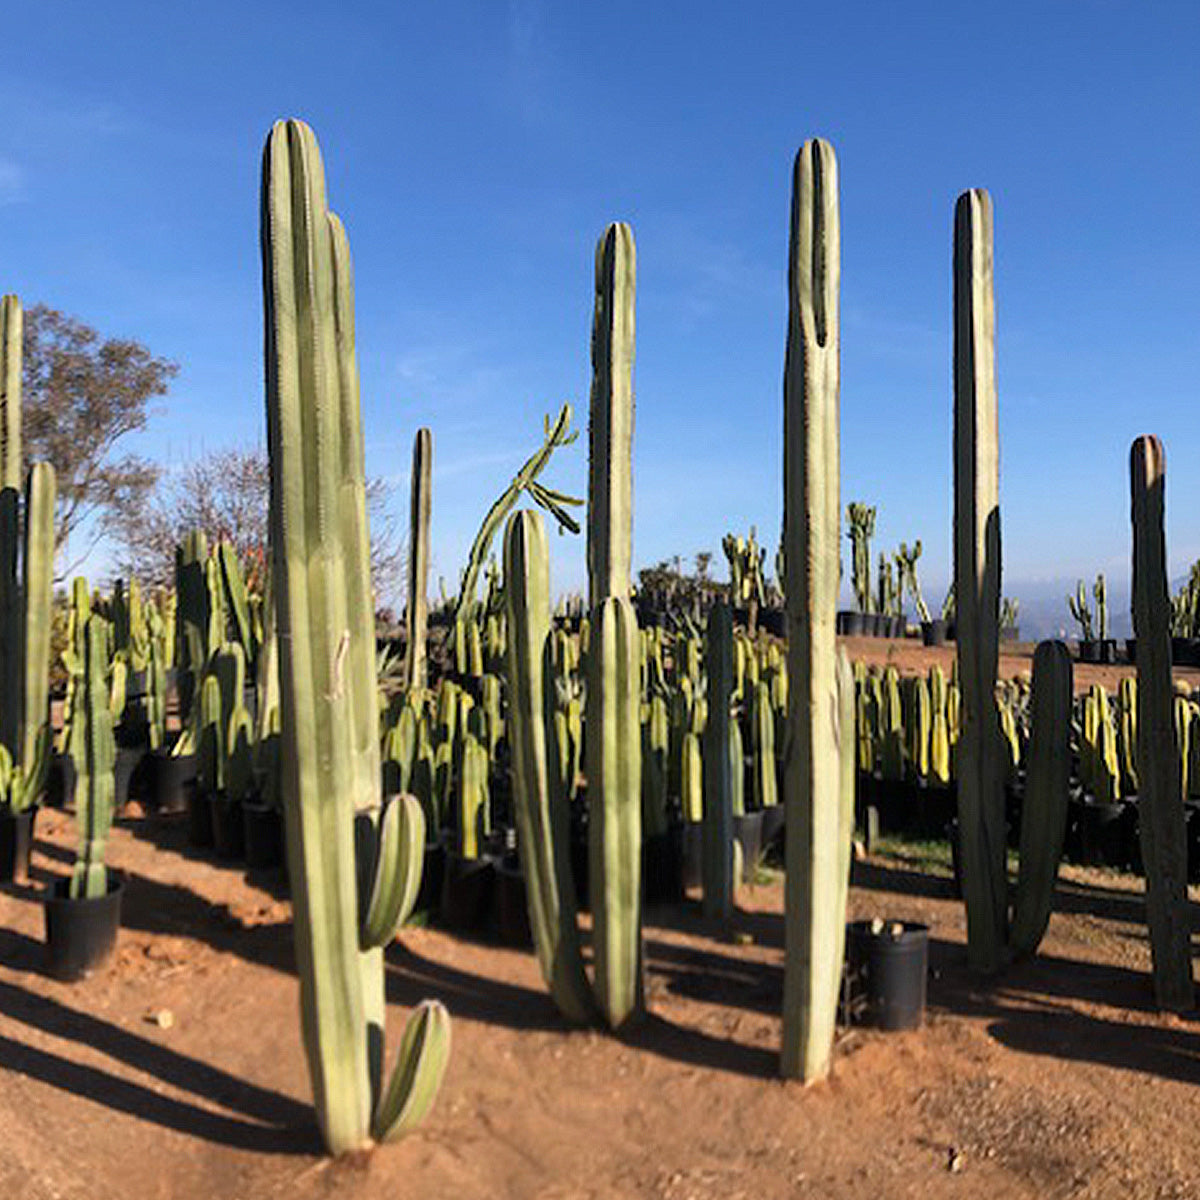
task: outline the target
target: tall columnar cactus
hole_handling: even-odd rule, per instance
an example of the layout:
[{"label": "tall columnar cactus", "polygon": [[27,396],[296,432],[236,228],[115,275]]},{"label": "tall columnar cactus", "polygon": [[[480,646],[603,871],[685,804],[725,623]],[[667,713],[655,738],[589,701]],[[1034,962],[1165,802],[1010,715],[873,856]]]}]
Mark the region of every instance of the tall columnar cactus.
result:
[{"label": "tall columnar cactus", "polygon": [[22,457],[22,353],[23,315],[19,298],[6,294],[0,302],[0,742],[15,760],[20,750],[18,742],[20,630],[20,596],[18,580],[19,496],[23,478]]},{"label": "tall columnar cactus", "polygon": [[49,681],[54,551],[55,472],[50,463],[36,463],[30,470],[26,481],[23,562],[23,621],[19,657],[20,726],[18,735],[19,763],[27,770],[41,757],[47,758],[46,741],[49,735]]},{"label": "tall columnar cactus", "polygon": [[[323,169],[315,138],[306,124],[291,121],[275,124],[263,158],[262,227],[268,436],[271,484],[270,524],[280,652],[282,776],[303,1033],[319,1123],[330,1151],[339,1154],[402,1135],[421,1119],[436,1094],[448,1055],[450,1022],[441,1004],[425,1003],[409,1021],[390,1085],[382,1088],[384,1016],[383,948],[401,918],[419,868],[424,831],[418,802],[400,797],[378,815],[381,779],[374,658],[374,632],[349,249],[341,223],[326,207]],[[360,922],[355,827],[372,829],[376,852],[364,873],[370,897]]]},{"label": "tall columnar cactus", "polygon": [[632,232],[626,224],[611,224],[598,241],[596,253],[589,438],[588,539],[589,598],[591,622],[585,721],[590,814],[589,831],[596,970],[593,990],[602,1013],[611,1028],[620,1025],[640,1004],[640,877],[641,855],[639,680],[639,632],[630,597],[632,522],[632,472],[635,252]]},{"label": "tall columnar cactus", "polygon": [[79,844],[70,884],[70,896],[76,899],[103,897],[107,888],[107,874],[104,862],[105,846],[114,815],[116,749],[113,720],[109,705],[107,636],[106,623],[99,615],[91,615],[86,622],[83,672],[71,718],[68,746],[75,768],[75,810]]},{"label": "tall columnar cactus", "polygon": [[427,678],[426,655],[427,615],[427,584],[430,556],[430,531],[432,492],[431,482],[433,447],[432,433],[427,427],[416,432],[413,445],[410,490],[410,528],[407,581],[407,603],[405,620],[407,640],[405,668],[405,690],[410,693],[425,687]]},{"label": "tall columnar cactus", "polygon": [[544,526],[540,514],[522,510],[509,519],[504,544],[505,595],[508,629],[509,730],[512,753],[514,806],[518,830],[518,845],[526,880],[531,929],[543,976],[561,1013],[574,1024],[591,1021],[595,1008],[583,968],[576,916],[576,895],[569,857],[569,794],[561,764],[569,756],[555,753],[555,722],[565,736],[566,717],[555,708],[551,682],[546,678],[547,646],[550,635],[549,565]]},{"label": "tall columnar cactus", "polygon": [[1066,828],[1071,764],[1071,723],[1073,700],[1072,664],[1069,651],[1062,641],[1043,641],[1037,646],[1033,662],[1030,736],[1025,796],[1021,819],[1019,871],[1010,946],[1017,957],[1034,955],[1048,924]]},{"label": "tall columnar cactus", "polygon": [[1173,1010],[1190,1010],[1194,1001],[1186,878],[1186,844],[1179,757],[1173,722],[1169,598],[1164,525],[1165,493],[1165,457],[1160,441],[1152,436],[1141,436],[1132,445],[1130,463],[1133,539],[1133,615],[1137,664],[1137,758],[1141,788],[1139,807],[1141,842],[1147,889],[1147,910],[1156,1000],[1160,1007]]},{"label": "tall columnar cactus", "polygon": [[958,743],[958,808],[968,932],[968,960],[974,968],[993,973],[1002,965],[1007,937],[1007,888],[1003,780],[1005,771],[995,692],[998,665],[1001,553],[998,420],[995,369],[992,208],[987,191],[976,189],[961,194],[956,205],[954,239],[954,542],[957,654],[962,703],[962,726]]},{"label": "tall columnar cactus", "polygon": [[[870,540],[874,533],[876,514],[875,507],[852,501],[847,507],[846,516],[850,527],[848,534],[852,544],[852,580],[858,611],[864,615],[872,611],[870,579]],[[783,555],[786,568],[786,539],[783,544]]]},{"label": "tall columnar cactus", "polygon": [[182,544],[176,547],[175,576],[175,590],[177,598],[177,615],[176,630],[178,643],[176,660],[180,668],[180,709],[185,721],[191,710],[193,698],[200,688],[208,657],[207,632],[209,625],[209,603],[205,574],[208,557],[207,538],[202,530],[195,530],[186,535]]},{"label": "tall columnar cactus", "polygon": [[734,815],[735,765],[733,761],[731,731],[733,720],[731,709],[734,683],[734,641],[731,609],[726,602],[718,601],[709,614],[706,663],[707,670],[709,715],[704,734],[703,759],[703,902],[705,917],[726,922],[732,913],[733,893],[732,820]]},{"label": "tall columnar cactus", "polygon": [[850,828],[845,806],[854,802],[846,765],[853,753],[853,680],[839,705],[835,623],[839,577],[840,466],[839,459],[840,328],[839,323],[840,229],[836,159],[831,145],[816,138],[803,144],[795,160],[789,252],[789,319],[784,380],[784,552],[788,650],[790,754],[785,775],[786,834],[785,957],[781,1072],[806,1082],[825,1077],[830,1068],[843,957]]}]

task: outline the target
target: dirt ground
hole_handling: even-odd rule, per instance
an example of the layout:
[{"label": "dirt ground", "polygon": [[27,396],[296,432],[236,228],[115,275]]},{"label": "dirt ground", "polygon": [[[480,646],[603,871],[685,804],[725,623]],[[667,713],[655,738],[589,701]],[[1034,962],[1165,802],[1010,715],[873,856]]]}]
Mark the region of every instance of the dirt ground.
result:
[{"label": "dirt ground", "polygon": [[348,1164],[322,1158],[307,1101],[286,904],[274,878],[257,879],[190,855],[179,819],[126,820],[113,834],[111,860],[129,879],[118,951],[112,966],[76,985],[44,977],[40,886],[71,859],[71,818],[52,811],[39,819],[35,882],[0,896],[0,1194],[34,1200],[364,1196],[725,1198],[822,1197],[1200,1197],[1200,1024],[1152,1011],[1142,907],[1134,879],[1070,869],[1041,957],[989,983],[965,971],[963,913],[945,877],[891,860],[867,859],[855,865],[852,915],[919,919],[931,925],[929,1013],[923,1030],[893,1035],[854,1030],[841,1036],[833,1079],[808,1090],[775,1078],[781,996],[782,896],[778,881],[745,890],[734,938],[705,928],[695,907],[646,914],[649,1017],[625,1038],[563,1028],[529,953],[467,942],[434,930],[408,930],[389,954],[388,983],[395,1037],[406,1009],[423,996],[442,997],[454,1016],[454,1053],[443,1091],[426,1125],[406,1142]]},{"label": "dirt ground", "polygon": [[[703,1200],[848,1197],[1151,1198],[1200,1197],[1200,1025],[1195,1014],[1163,1016],[1153,1010],[1140,880],[1068,867],[1041,956],[989,981],[966,970],[964,910],[951,896],[948,872],[893,858],[855,863],[851,916],[921,920],[931,927],[928,1017],[922,1030],[909,1033],[841,1032],[832,1080],[806,1089],[776,1078],[782,983],[782,891],[778,878],[743,891],[733,931],[707,929],[695,905],[646,913],[648,1018],[622,1038],[565,1029],[545,990],[532,953],[458,939],[435,929],[408,929],[387,956],[392,1048],[408,1008],[424,996],[441,997],[454,1018],[452,1061],[441,1095],[425,1126],[408,1140],[349,1163],[323,1158],[310,1110],[299,1028],[288,906],[276,875],[251,876],[189,850],[180,818],[125,818],[113,832],[108,861],[127,876],[122,931],[112,965],[79,984],[63,985],[44,975],[40,894],[48,878],[69,869],[74,837],[70,816],[49,810],[39,817],[32,884],[0,890],[0,1196],[33,1200],[367,1197]],[[910,667],[947,651],[906,654]]]}]

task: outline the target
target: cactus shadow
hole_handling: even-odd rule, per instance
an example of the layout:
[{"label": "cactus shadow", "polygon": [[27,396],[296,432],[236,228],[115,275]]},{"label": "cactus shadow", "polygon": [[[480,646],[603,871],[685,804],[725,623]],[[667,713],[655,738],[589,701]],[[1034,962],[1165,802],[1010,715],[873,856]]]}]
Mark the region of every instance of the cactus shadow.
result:
[{"label": "cactus shadow", "polygon": [[102,1053],[206,1102],[241,1115],[235,1116],[160,1093],[131,1080],[0,1034],[0,1059],[8,1070],[147,1122],[222,1145],[263,1153],[317,1155],[323,1152],[311,1109],[293,1098],[236,1077],[216,1067],[108,1023],[82,1011],[64,1006],[44,995],[35,996],[9,983],[0,982],[0,1015],[46,1034]]}]

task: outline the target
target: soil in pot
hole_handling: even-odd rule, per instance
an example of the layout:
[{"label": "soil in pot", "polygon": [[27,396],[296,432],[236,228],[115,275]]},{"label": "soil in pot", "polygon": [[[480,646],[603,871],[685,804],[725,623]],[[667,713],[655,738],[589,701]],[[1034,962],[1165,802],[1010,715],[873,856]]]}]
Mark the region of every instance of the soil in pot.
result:
[{"label": "soil in pot", "polygon": [[218,795],[212,799],[211,810],[212,814],[213,844],[217,857],[229,861],[239,861],[244,857],[245,851],[244,819],[242,811],[242,803],[240,799],[232,799],[224,795]]},{"label": "soil in pot", "polygon": [[110,870],[107,874],[107,890],[105,895],[90,899],[71,899],[69,895],[70,879],[64,878],[55,880],[44,900],[46,940],[49,972],[61,980],[76,980],[104,965],[114,952],[119,927],[123,883],[118,874]]},{"label": "soil in pot", "polygon": [[37,807],[33,805],[19,812],[13,812],[7,809],[0,810],[0,883],[13,882],[19,884],[28,883],[30,858],[34,835]]},{"label": "soil in pot", "polygon": [[282,813],[273,806],[259,802],[242,804],[244,859],[248,867],[264,869],[277,867],[282,864],[284,856],[284,834]]},{"label": "soil in pot", "polygon": [[851,977],[852,1006],[856,992],[860,998],[861,1022],[890,1032],[920,1028],[925,1007],[928,964],[928,926],[914,922],[877,921],[854,921],[847,925],[847,959]]}]

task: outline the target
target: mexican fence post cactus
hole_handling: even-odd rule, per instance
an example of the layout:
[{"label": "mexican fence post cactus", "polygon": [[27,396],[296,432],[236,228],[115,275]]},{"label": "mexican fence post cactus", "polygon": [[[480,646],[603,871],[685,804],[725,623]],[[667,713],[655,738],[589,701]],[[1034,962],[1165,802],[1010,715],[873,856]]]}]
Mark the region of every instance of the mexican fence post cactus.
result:
[{"label": "mexican fence post cactus", "polygon": [[[449,1052],[449,1019],[440,1003],[424,1003],[408,1021],[390,1084],[383,1086],[384,984],[382,953],[418,877],[424,825],[417,800],[400,796],[379,815],[380,769],[372,604],[350,259],[345,230],[326,205],[323,167],[314,135],[303,122],[277,122],[263,151],[262,228],[271,537],[280,657],[281,765],[303,1033],[318,1120],[330,1152],[340,1154],[399,1137],[425,1115],[439,1086]],[[366,916],[360,920],[355,828],[375,827]]]},{"label": "mexican fence post cactus", "polygon": [[50,463],[35,463],[27,476],[25,495],[23,569],[23,621],[19,651],[19,692],[20,698],[19,763],[27,773],[40,758],[48,765],[49,711],[49,679],[54,551],[55,471]]},{"label": "mexican fence post cactus", "polygon": [[504,542],[504,567],[508,636],[509,722],[514,782],[513,792],[519,850],[526,879],[531,928],[542,974],[559,1009],[570,1022],[582,1024],[591,1020],[595,1008],[583,967],[576,918],[576,897],[569,856],[569,793],[565,779],[556,787],[557,766],[550,742],[558,716],[565,732],[566,718],[557,712],[547,678],[550,627],[549,568],[545,532],[541,514],[521,510],[509,519]]},{"label": "mexican fence post cactus", "polygon": [[958,815],[963,861],[963,888],[967,912],[969,964],[980,971],[995,972],[1002,965],[1007,939],[1007,888],[1003,783],[1004,765],[995,692],[998,664],[1001,553],[998,420],[994,355],[993,226],[991,199],[983,189],[962,193],[956,205],[954,243],[954,545],[957,651],[962,704],[962,726],[958,741]]},{"label": "mexican fence post cactus", "polygon": [[107,874],[104,862],[105,846],[114,815],[116,749],[113,718],[109,706],[107,636],[104,619],[94,614],[86,622],[83,673],[71,718],[68,747],[76,769],[75,804],[79,846],[68,892],[73,899],[102,897],[107,889]]},{"label": "mexican fence post cactus", "polygon": [[1101,572],[1097,575],[1093,590],[1093,594],[1096,604],[1098,636],[1101,641],[1108,640],[1108,618],[1107,597],[1105,576]]},{"label": "mexican fence post cactus", "polygon": [[619,223],[607,227],[596,249],[589,440],[588,559],[591,624],[585,723],[588,733],[585,749],[590,806],[589,847],[595,938],[595,996],[605,1020],[615,1029],[640,1005],[640,883],[641,849],[639,688],[639,631],[630,598],[632,519],[632,474],[635,247],[630,226]]},{"label": "mexican fence post cactus", "polygon": [[790,752],[785,775],[786,835],[785,954],[781,1074],[807,1082],[825,1078],[830,1069],[842,966],[850,829],[844,805],[853,803],[853,789],[845,784],[853,727],[853,680],[839,704],[835,619],[839,581],[839,522],[840,230],[836,158],[830,144],[816,138],[803,144],[795,160],[789,252],[789,319],[784,380],[784,553],[788,651]]},{"label": "mexican fence post cactus", "polygon": [[19,298],[7,294],[0,302],[0,742],[15,761],[20,751],[18,742],[20,653],[20,594],[18,578],[19,497],[23,479],[22,456],[22,353],[23,315]]},{"label": "mexican fence post cactus", "polygon": [[732,611],[726,602],[718,601],[710,612],[707,633],[707,668],[709,715],[704,734],[703,755],[703,841],[702,874],[704,915],[711,919],[726,922],[731,916],[734,886],[732,848],[735,782],[730,731],[733,721],[731,710],[734,670]]},{"label": "mexican fence post cactus", "polygon": [[1194,1002],[1186,880],[1186,845],[1179,758],[1173,722],[1169,599],[1164,524],[1165,496],[1165,457],[1160,441],[1151,435],[1134,440],[1130,460],[1132,525],[1133,620],[1137,663],[1137,759],[1141,789],[1139,807],[1142,853],[1145,870],[1148,920],[1155,994],[1159,1007],[1174,1010],[1189,1010]]},{"label": "mexican fence post cactus", "polygon": [[405,668],[405,690],[410,693],[426,686],[427,583],[430,551],[429,543],[432,495],[431,480],[433,445],[432,432],[427,428],[421,428],[416,433],[413,446],[410,488],[410,529],[407,589],[406,623],[407,644]]},{"label": "mexican fence post cactus", "polygon": [[1071,763],[1071,720],[1073,701],[1073,679],[1070,653],[1062,641],[1041,641],[1035,651],[1032,676],[1031,726],[1024,807],[1021,820],[1019,871],[1010,942],[1011,949],[1017,958],[1034,954],[1045,932],[1052,909],[1055,885],[1066,829]]}]

